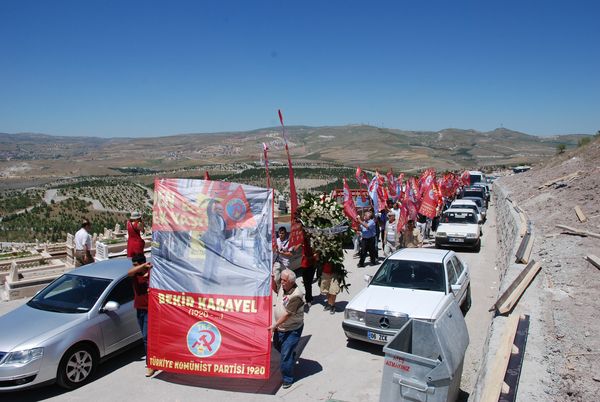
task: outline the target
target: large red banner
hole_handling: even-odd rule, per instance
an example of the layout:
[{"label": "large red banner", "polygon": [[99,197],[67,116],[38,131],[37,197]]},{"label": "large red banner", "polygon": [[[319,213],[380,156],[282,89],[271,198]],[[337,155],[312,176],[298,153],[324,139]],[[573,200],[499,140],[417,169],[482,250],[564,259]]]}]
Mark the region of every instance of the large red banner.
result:
[{"label": "large red banner", "polygon": [[272,246],[272,190],[231,183],[182,179],[156,179],[155,193],[152,252],[154,266],[151,273],[149,299],[148,363],[151,368],[181,373],[211,376],[257,378],[269,378],[271,340],[269,330],[272,314],[271,288]]}]

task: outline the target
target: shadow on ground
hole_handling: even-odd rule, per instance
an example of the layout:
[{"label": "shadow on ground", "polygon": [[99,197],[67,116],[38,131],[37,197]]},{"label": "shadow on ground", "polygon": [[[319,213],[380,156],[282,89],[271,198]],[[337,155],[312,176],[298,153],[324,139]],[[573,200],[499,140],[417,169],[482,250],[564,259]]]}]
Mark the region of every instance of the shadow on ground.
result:
[{"label": "shadow on ground", "polygon": [[[162,372],[155,376],[155,379],[187,386],[214,389],[226,391],[247,393],[266,394],[273,395],[277,393],[282,383],[282,379],[279,368],[280,362],[280,354],[273,348],[271,352],[270,369],[270,376],[267,380],[257,379],[249,379],[239,378],[234,381],[230,378],[208,377]],[[300,358],[303,350],[312,336],[302,336],[296,350],[297,361],[295,371],[296,380],[306,378],[322,371],[322,366],[316,361]]]}]

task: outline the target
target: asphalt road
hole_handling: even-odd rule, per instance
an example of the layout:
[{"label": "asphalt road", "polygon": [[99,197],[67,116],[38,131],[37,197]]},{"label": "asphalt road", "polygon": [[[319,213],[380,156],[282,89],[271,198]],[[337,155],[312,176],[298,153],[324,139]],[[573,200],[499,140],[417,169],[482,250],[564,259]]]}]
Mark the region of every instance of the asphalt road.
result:
[{"label": "asphalt road", "polygon": [[[364,276],[375,272],[378,267],[356,268],[357,261],[349,249],[346,258],[346,266],[349,271],[350,292],[338,295],[337,313],[332,315],[324,311],[321,305],[314,305],[305,317],[305,325],[301,345],[302,349],[296,369],[297,380],[290,389],[281,389],[277,353],[273,352],[272,373],[269,381],[218,379],[160,373],[149,379],[144,377],[143,348],[137,347],[113,358],[100,366],[94,381],[79,389],[68,392],[54,385],[36,389],[0,395],[1,400],[22,401],[54,400],[59,401],[112,401],[116,400],[141,401],[183,401],[194,400],[233,401],[265,401],[274,400],[299,401],[377,401],[379,397],[384,356],[382,347],[358,342],[348,343],[342,329],[343,310],[349,300],[365,286]],[[493,205],[488,211],[488,220],[483,229],[483,243],[480,253],[458,251],[460,255],[471,269],[473,305],[466,318],[470,337],[470,345],[465,358],[460,399],[466,400],[474,385],[491,317],[488,308],[492,305],[497,294],[498,273],[495,267],[496,248],[495,212]],[[0,315],[10,310],[24,301],[0,303]],[[313,293],[318,289],[315,283]]]}]

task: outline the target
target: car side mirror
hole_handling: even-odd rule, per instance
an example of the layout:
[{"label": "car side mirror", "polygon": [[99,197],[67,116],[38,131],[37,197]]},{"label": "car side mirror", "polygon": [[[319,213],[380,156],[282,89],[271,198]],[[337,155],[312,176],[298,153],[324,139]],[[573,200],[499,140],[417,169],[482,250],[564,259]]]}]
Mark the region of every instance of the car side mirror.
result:
[{"label": "car side mirror", "polygon": [[365,274],[364,277],[364,281],[368,284],[369,284],[373,276],[371,275]]},{"label": "car side mirror", "polygon": [[112,301],[108,301],[104,306],[102,310],[102,312],[113,312],[118,310],[120,306],[118,302]]},{"label": "car side mirror", "polygon": [[457,293],[461,290],[461,286],[459,285],[451,285],[451,289],[453,293]]}]

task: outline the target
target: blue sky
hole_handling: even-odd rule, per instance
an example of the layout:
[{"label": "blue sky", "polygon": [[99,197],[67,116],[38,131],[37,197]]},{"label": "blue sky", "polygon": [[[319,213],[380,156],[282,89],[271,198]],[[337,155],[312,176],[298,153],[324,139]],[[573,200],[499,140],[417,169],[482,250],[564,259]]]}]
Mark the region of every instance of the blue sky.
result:
[{"label": "blue sky", "polygon": [[501,126],[531,134],[596,133],[600,126],[600,1],[236,1],[54,1],[0,0],[0,133],[39,132],[48,134],[117,137],[157,136],[184,133],[249,130],[278,124],[277,109],[282,108],[287,125],[340,125],[361,123],[410,130],[438,130],[451,127],[488,131]]}]

